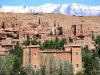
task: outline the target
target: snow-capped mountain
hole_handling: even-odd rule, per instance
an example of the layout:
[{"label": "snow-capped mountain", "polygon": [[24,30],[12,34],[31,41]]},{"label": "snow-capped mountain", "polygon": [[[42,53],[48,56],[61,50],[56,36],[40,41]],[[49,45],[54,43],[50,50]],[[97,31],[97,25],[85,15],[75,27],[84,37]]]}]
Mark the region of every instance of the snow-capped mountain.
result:
[{"label": "snow-capped mountain", "polygon": [[90,6],[79,4],[74,4],[76,3],[70,4],[54,4],[49,3],[39,6],[23,6],[25,5],[19,6],[0,6],[0,12],[6,12],[21,13],[60,13],[69,15],[84,16],[100,16],[100,6]]}]

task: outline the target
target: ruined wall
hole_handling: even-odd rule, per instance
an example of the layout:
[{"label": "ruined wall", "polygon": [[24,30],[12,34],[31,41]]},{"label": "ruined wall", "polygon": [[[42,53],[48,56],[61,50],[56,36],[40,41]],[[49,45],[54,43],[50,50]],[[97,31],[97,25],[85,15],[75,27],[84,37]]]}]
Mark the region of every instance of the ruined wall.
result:
[{"label": "ruined wall", "polygon": [[78,24],[80,25],[76,25],[76,35],[82,35],[80,34],[85,35],[91,35],[91,30],[92,32],[91,25],[89,24]]}]

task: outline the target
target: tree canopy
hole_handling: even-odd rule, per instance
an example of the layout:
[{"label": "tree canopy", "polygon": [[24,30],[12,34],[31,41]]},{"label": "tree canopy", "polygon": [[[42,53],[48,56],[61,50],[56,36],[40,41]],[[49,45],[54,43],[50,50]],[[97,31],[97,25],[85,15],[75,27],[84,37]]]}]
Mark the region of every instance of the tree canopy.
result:
[{"label": "tree canopy", "polygon": [[[99,64],[100,62],[100,50],[99,43],[95,43],[98,45],[96,49],[93,51],[94,50],[89,50],[88,46],[83,47],[82,50],[82,57],[84,72],[83,70],[83,75],[100,75],[99,69],[100,71],[99,67],[100,68]],[[97,41],[98,40],[94,41],[97,42]],[[97,38],[98,38],[98,37],[97,36]],[[100,40],[100,39],[99,38],[99,40]]]},{"label": "tree canopy", "polygon": [[62,50],[65,44],[67,44],[67,40],[68,39],[64,38],[60,40],[56,37],[56,39],[54,40],[47,40],[40,45],[40,50],[47,50],[45,49],[54,50],[52,49]]}]

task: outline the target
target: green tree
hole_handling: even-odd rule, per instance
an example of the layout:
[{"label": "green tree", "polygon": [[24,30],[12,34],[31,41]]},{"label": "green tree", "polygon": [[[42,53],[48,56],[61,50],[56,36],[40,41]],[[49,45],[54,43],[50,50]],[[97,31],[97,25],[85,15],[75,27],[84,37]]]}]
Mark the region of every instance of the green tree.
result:
[{"label": "green tree", "polygon": [[11,50],[10,54],[12,54],[20,58],[22,58],[22,51],[23,53],[22,48],[18,42],[17,42],[13,49]]},{"label": "green tree", "polygon": [[11,75],[13,72],[13,67],[14,61],[13,61],[15,57],[14,56],[10,54],[11,55],[4,56],[0,56],[0,75]]},{"label": "green tree", "polygon": [[46,72],[46,65],[42,64],[41,64],[40,69],[40,74],[42,75],[46,75],[47,70]]},{"label": "green tree", "polygon": [[[95,38],[95,44],[96,48],[95,51],[90,50],[89,51],[88,46],[83,47],[82,50],[82,59],[83,63],[84,67],[83,65],[84,69],[84,75],[99,75],[100,74],[99,69],[100,71],[100,66],[99,65],[100,61],[99,57],[100,59],[100,36],[97,36],[96,40]],[[88,60],[88,61],[87,62],[87,60]]]},{"label": "green tree", "polygon": [[64,46],[67,42],[68,41],[64,38],[60,40],[59,41],[58,37],[56,37],[55,40],[47,40],[41,44],[40,45],[40,49],[43,50],[49,49],[50,50],[57,49],[58,50],[62,50]]},{"label": "green tree", "polygon": [[63,46],[65,45],[63,44],[67,44],[67,40],[68,39],[64,38],[60,40],[60,45]]},{"label": "green tree", "polygon": [[59,40],[57,36],[55,39],[55,42],[59,42]]},{"label": "green tree", "polygon": [[33,45],[37,45],[40,44],[40,41],[35,38],[36,39],[33,39],[29,42]]},{"label": "green tree", "polygon": [[13,70],[14,73],[18,74],[19,73],[23,73],[22,62],[22,51],[23,53],[22,48],[19,43],[16,43],[16,44],[12,50],[11,50],[10,54],[14,55],[15,56],[14,60],[14,64],[12,65],[14,65]]},{"label": "green tree", "polygon": [[96,53],[99,58],[100,58],[100,47],[99,45],[96,49]]},{"label": "green tree", "polygon": [[96,67],[95,71],[95,75],[100,75],[100,58],[96,57],[96,61],[95,65],[96,63],[95,67]]},{"label": "green tree", "polygon": [[51,75],[58,75],[57,66],[56,61],[55,63],[55,59],[53,55],[51,55],[49,63],[50,67],[49,66],[50,74]]},{"label": "green tree", "polygon": [[95,40],[95,43],[98,45],[100,45],[100,36],[97,36]]},{"label": "green tree", "polygon": [[45,50],[45,47],[43,43],[41,46],[40,44],[40,50]]},{"label": "green tree", "polygon": [[80,71],[75,74],[77,75],[82,75],[84,74]]},{"label": "green tree", "polygon": [[96,57],[97,55],[100,59],[100,36],[97,36],[95,40],[95,45],[96,49],[95,51]]},{"label": "green tree", "polygon": [[36,71],[35,69],[35,74],[33,75],[41,75],[40,72],[41,71],[37,69]]},{"label": "green tree", "polygon": [[30,45],[30,39],[27,39],[27,40],[23,42],[23,45],[27,46]]},{"label": "green tree", "polygon": [[[84,69],[84,74],[87,75],[94,75],[94,65],[92,57],[92,54],[86,54],[86,56],[84,62],[85,62],[84,65],[85,71]],[[88,61],[87,62],[87,60],[88,60]]]},{"label": "green tree", "polygon": [[[95,75],[96,66],[95,62],[96,64],[96,56],[95,52],[93,52],[87,48],[89,47],[87,46],[85,46],[82,50],[82,58],[84,71],[84,75]],[[87,60],[88,60],[88,61],[87,62]]]},{"label": "green tree", "polygon": [[50,40],[50,49],[54,49],[54,41],[52,40]]},{"label": "green tree", "polygon": [[82,57],[83,65],[85,60],[86,54],[90,52],[88,46],[86,44],[83,48],[82,46]]},{"label": "green tree", "polygon": [[27,65],[24,69],[26,73],[26,75],[35,75],[35,71],[30,63],[29,65]]},{"label": "green tree", "polygon": [[46,64],[47,60],[46,56],[43,54],[40,55],[41,58],[40,59],[41,63],[40,68],[40,74],[43,75],[47,75],[47,68]]},{"label": "green tree", "polygon": [[63,61],[65,62],[61,62],[60,65],[59,71],[59,75],[73,75],[73,68],[72,64],[67,61]]},{"label": "green tree", "polygon": [[58,41],[54,41],[54,49],[56,49],[60,50],[61,49],[60,44],[60,42]]}]

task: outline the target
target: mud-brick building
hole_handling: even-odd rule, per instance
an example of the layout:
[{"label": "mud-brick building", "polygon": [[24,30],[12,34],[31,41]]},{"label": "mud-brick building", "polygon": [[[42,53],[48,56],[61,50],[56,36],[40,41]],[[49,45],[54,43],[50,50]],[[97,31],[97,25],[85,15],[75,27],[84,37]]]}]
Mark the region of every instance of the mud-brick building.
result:
[{"label": "mud-brick building", "polygon": [[61,61],[66,61],[64,60],[71,62],[73,66],[74,72],[74,73],[78,73],[77,72],[82,70],[82,61],[81,50],[81,46],[79,45],[65,45],[63,50],[62,51],[54,50],[51,51],[49,50],[42,51],[38,48],[40,47],[35,45],[35,46],[30,45],[32,46],[30,46],[24,47],[23,50],[23,67],[25,67],[30,64],[31,64],[33,68],[37,69],[40,68],[40,64],[44,63],[43,62],[43,59],[40,58],[42,57],[47,59],[45,64],[48,66],[49,64],[49,59],[52,54],[55,58],[56,63],[59,63]]},{"label": "mud-brick building", "polygon": [[[71,29],[74,35],[71,37],[71,43],[77,44],[81,44],[81,46],[89,45],[88,46],[90,50],[92,49],[96,49],[95,48],[93,44],[93,40],[92,36],[93,38],[92,31],[91,24],[81,24],[77,25],[72,25]],[[70,39],[69,40],[70,42]]]}]

